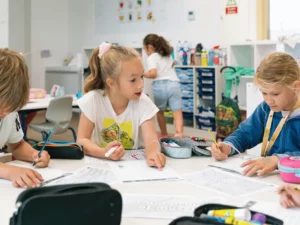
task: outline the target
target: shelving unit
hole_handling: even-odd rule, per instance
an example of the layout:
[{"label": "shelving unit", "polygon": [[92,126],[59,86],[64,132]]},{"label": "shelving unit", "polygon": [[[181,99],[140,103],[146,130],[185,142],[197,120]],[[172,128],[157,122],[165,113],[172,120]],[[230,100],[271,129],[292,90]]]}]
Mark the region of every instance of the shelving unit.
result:
[{"label": "shelving unit", "polygon": [[221,67],[213,66],[175,66],[175,69],[179,78],[181,82],[183,106],[183,112],[185,121],[189,119],[191,120],[190,124],[187,122],[185,122],[185,126],[190,127],[197,129],[201,128],[204,129],[210,129],[215,130],[214,117],[208,118],[202,118],[201,123],[199,120],[199,108],[201,105],[204,109],[208,109],[208,107],[213,110],[220,103],[222,98],[222,94],[225,89],[225,81],[223,76],[219,72]]},{"label": "shelving unit", "polygon": [[[292,55],[294,58],[299,60],[300,56],[300,43],[296,43],[295,48],[292,48],[286,44],[281,42],[275,41],[266,40],[262,41],[249,42],[233,44],[228,47],[228,65],[233,66],[243,66],[253,68],[256,70],[263,58],[267,55],[273,52],[285,52]],[[239,98],[239,106],[241,110],[247,110],[247,117],[249,117],[253,111],[260,103],[263,99],[259,91],[253,84],[253,76],[240,76],[240,84],[237,89],[237,94]],[[233,86],[231,96],[232,97],[236,95],[235,89]],[[246,96],[250,94],[252,96]]]}]

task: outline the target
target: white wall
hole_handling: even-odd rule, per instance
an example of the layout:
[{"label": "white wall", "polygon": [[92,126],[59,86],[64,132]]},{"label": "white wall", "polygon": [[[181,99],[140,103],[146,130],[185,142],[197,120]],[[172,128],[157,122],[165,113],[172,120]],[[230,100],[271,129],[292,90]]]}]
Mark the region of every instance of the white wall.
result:
[{"label": "white wall", "polygon": [[[170,1],[166,1],[167,10],[171,17],[182,17],[184,21],[183,25],[183,29],[178,29],[178,24],[174,23],[169,26],[163,31],[159,31],[159,34],[170,40],[172,45],[176,45],[177,40],[189,40],[193,48],[199,41],[209,48],[220,43],[221,39],[221,21],[220,14],[221,0],[212,0],[208,1],[200,0],[183,0],[183,10]],[[149,30],[143,29],[132,32],[122,32],[121,34],[117,28],[111,27],[110,33],[97,33],[95,29],[95,0],[69,0],[69,36],[70,34],[69,48],[70,52],[75,53],[82,50],[83,47],[94,47],[98,46],[100,42],[105,41],[117,42],[124,45],[129,45],[135,47],[142,46],[142,40],[145,35],[151,32],[158,32],[158,29],[154,29],[150,30],[153,26],[149,25]],[[98,13],[105,12],[107,8],[116,10],[117,6],[116,1],[106,1],[104,8],[100,8]],[[187,10],[194,10],[196,15],[196,21],[187,21]],[[107,24],[114,24],[117,22],[107,20]],[[136,23],[132,23],[132,26],[136,26]],[[178,12],[182,12],[179,14],[175,14]],[[102,0],[97,0],[101,2]]]},{"label": "white wall", "polygon": [[[31,0],[31,35],[32,67],[31,86],[41,88],[45,87],[45,66],[53,66],[62,65],[63,59],[67,57],[68,49],[69,32],[68,31],[68,0]],[[50,50],[51,57],[47,58],[41,58],[40,54],[41,50]]]},{"label": "white wall", "polygon": [[9,13],[8,6],[8,0],[0,0],[0,48],[3,47],[8,47],[8,23],[9,25],[8,18],[8,11]]}]

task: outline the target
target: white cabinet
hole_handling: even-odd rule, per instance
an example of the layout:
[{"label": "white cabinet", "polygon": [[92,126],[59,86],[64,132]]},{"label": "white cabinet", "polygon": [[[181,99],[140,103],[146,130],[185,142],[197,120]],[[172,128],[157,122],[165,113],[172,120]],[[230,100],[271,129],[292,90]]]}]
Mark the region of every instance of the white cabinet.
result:
[{"label": "white cabinet", "polygon": [[209,129],[215,130],[214,117],[203,119],[205,120],[199,120],[199,111],[204,109],[204,110],[209,108],[213,110],[215,109],[217,105],[221,102],[222,98],[222,94],[225,89],[225,81],[223,75],[219,73],[221,67],[211,66],[175,66],[176,72],[180,80],[182,93],[183,113],[185,124],[185,126],[194,127],[192,128],[208,130]]}]

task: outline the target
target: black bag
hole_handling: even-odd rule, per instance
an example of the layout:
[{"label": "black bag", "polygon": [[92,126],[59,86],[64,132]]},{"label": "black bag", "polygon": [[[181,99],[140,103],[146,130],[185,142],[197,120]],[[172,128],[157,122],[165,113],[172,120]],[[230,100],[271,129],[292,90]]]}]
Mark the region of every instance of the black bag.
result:
[{"label": "black bag", "polygon": [[28,189],[21,193],[18,197],[16,202],[17,212],[14,213],[10,220],[10,225],[69,225],[102,225],[119,225],[121,222],[122,200],[120,193],[116,190],[110,188],[110,186],[104,183],[87,183],[81,184],[61,185]]},{"label": "black bag", "polygon": [[[176,219],[169,224],[170,225],[219,225],[226,224],[221,222],[220,222],[206,218],[199,218],[201,214],[207,214],[209,210],[228,209],[234,209],[241,208],[243,207],[238,207],[226,205],[218,204],[206,204],[204,205],[199,207],[195,209],[194,213],[194,217],[181,217]],[[283,221],[271,216],[264,214],[265,215],[267,219],[266,224],[279,225],[284,225]],[[251,217],[254,213],[258,213],[257,212],[250,210],[251,214]]]},{"label": "black bag", "polygon": [[[76,143],[72,142],[48,141],[46,145],[44,150],[46,150],[48,152],[52,159],[81,159],[84,157],[84,153],[83,148],[82,146]],[[40,142],[33,146],[33,148],[37,150],[41,150],[41,149],[44,144],[44,142]]]}]

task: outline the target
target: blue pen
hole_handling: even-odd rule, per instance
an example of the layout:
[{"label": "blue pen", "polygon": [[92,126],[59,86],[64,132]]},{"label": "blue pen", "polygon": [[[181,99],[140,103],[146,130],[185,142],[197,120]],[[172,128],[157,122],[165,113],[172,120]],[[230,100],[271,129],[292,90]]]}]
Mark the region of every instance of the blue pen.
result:
[{"label": "blue pen", "polygon": [[[52,128],[49,133],[47,139],[44,143],[44,144],[38,154],[38,158],[40,158],[42,153],[43,152],[45,147],[49,140],[51,136],[54,131],[54,128]],[[37,158],[35,161],[34,159],[33,166],[35,166],[37,162]]]}]

